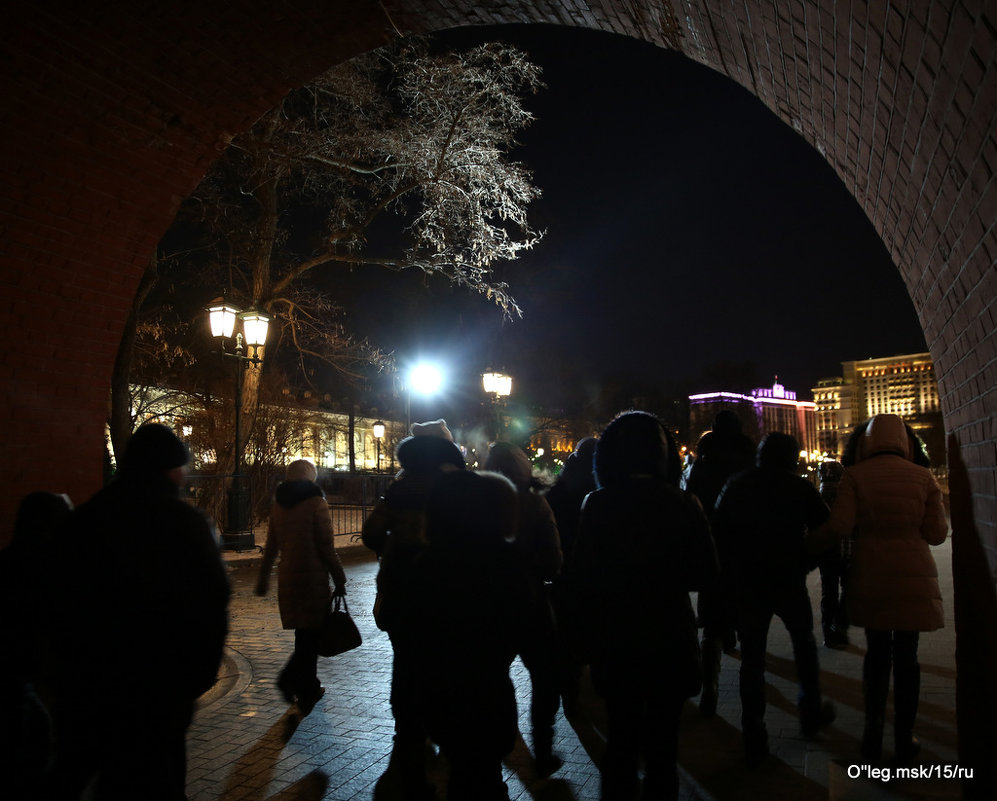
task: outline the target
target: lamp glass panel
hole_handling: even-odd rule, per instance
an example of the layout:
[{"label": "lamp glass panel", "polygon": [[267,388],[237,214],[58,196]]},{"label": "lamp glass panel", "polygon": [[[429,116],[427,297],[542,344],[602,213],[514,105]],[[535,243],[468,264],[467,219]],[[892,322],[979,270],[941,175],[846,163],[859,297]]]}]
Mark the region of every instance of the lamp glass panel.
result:
[{"label": "lamp glass panel", "polygon": [[377,422],[372,425],[373,434],[376,439],[380,439],[384,437],[385,431],[385,424],[381,422]]},{"label": "lamp glass panel", "polygon": [[486,373],[482,375],[483,385],[486,392],[495,394],[499,396],[507,396],[511,394],[512,380],[511,376],[499,373]]},{"label": "lamp glass panel", "polygon": [[245,312],[240,315],[243,325],[243,331],[247,346],[260,346],[265,344],[268,331],[269,321],[269,316],[259,312]]},{"label": "lamp glass panel", "polygon": [[219,303],[208,307],[209,319],[212,337],[231,338],[234,329],[236,317],[240,311],[236,308],[224,303]]}]

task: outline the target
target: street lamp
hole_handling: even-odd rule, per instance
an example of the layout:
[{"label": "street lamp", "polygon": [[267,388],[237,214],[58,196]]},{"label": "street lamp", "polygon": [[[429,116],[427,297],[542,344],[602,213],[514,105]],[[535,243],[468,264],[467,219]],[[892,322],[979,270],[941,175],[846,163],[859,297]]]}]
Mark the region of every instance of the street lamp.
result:
[{"label": "street lamp", "polygon": [[385,434],[385,424],[380,419],[373,424],[372,429],[376,444],[376,470],[379,474],[381,470],[380,464],[381,460],[381,442]]},{"label": "street lamp", "polygon": [[443,376],[441,372],[436,366],[426,363],[415,364],[409,371],[406,383],[406,414],[407,426],[411,429],[411,399],[413,391],[425,396],[433,395],[438,391],[443,382]]},{"label": "street lamp", "polygon": [[489,371],[482,374],[482,382],[484,391],[492,396],[492,401],[496,415],[496,441],[500,437],[502,429],[502,406],[505,397],[511,396],[512,386],[512,377],[502,373]]},{"label": "street lamp", "polygon": [[[254,310],[242,311],[219,298],[207,307],[212,336],[219,339],[222,357],[236,360],[234,468],[231,485],[228,494],[228,504],[226,526],[222,538],[222,547],[237,550],[248,550],[255,546],[255,540],[250,523],[250,495],[243,471],[243,444],[241,432],[242,389],[244,371],[250,364],[257,368],[262,362],[261,352],[266,340],[270,318],[265,314]],[[227,340],[232,336],[237,318],[242,321],[243,331],[236,334],[236,342],[233,354],[226,351]],[[244,341],[249,354],[244,354]]]}]

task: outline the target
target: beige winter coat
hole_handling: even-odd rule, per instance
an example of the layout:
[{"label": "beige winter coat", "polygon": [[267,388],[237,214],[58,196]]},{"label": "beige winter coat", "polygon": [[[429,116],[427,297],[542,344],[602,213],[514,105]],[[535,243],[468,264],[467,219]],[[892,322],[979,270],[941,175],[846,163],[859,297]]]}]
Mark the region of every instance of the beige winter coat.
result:
[{"label": "beige winter coat", "polygon": [[860,461],[845,470],[829,520],[808,539],[808,548],[816,554],[844,538],[853,537],[853,549],[848,568],[847,605],[851,624],[874,630],[929,631],[944,627],[942,599],[937,578],[937,569],[929,547],[945,541],[948,529],[941,492],[930,470],[910,462],[910,445],[903,421],[895,415],[876,415],[870,423],[860,451]]},{"label": "beige winter coat", "polygon": [[279,485],[271,512],[268,534],[257,589],[258,594],[265,594],[273,564],[279,552],[278,577],[278,600],[282,626],[286,629],[312,629],[321,627],[331,601],[330,575],[337,588],[345,586],[345,574],[334,546],[331,516],[326,500],[317,486],[310,481],[290,481]]}]

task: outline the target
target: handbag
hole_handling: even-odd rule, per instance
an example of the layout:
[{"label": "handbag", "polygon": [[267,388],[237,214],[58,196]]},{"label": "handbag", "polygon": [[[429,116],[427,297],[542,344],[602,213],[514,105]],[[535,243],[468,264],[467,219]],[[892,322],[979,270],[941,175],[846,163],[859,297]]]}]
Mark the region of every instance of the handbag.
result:
[{"label": "handbag", "polygon": [[318,655],[325,657],[330,657],[358,647],[362,644],[362,637],[348,610],[347,604],[344,596],[335,596],[321,628],[318,643]]}]

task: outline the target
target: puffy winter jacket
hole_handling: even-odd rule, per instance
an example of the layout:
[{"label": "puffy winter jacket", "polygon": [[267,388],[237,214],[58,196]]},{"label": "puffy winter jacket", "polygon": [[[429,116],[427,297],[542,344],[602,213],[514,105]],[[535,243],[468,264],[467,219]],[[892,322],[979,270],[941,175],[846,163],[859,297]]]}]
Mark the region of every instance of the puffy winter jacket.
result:
[{"label": "puffy winter jacket", "polygon": [[828,522],[810,537],[808,548],[816,553],[845,538],[853,538],[847,598],[849,616],[854,625],[876,630],[931,631],[944,627],[942,599],[937,578],[937,569],[929,547],[945,541],[948,529],[941,492],[930,470],[910,462],[910,444],[902,419],[895,415],[877,415],[870,421],[861,450],[862,459],[845,471]]},{"label": "puffy winter jacket", "polygon": [[345,587],[345,574],[334,546],[332,523],[328,504],[320,488],[311,481],[284,481],[277,487],[257,590],[265,594],[271,568],[279,552],[278,579],[278,599],[282,626],[286,629],[316,629],[321,627],[331,601],[330,576],[337,587]]}]

